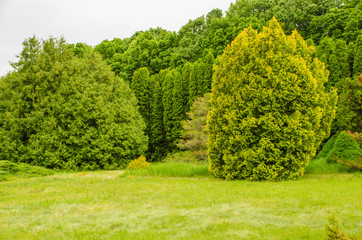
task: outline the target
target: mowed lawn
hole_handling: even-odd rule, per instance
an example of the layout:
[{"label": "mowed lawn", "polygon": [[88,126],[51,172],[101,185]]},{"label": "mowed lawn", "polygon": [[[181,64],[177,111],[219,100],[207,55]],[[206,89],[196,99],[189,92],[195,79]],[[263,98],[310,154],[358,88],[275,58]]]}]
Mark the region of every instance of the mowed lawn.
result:
[{"label": "mowed lawn", "polygon": [[26,179],[18,179],[0,183],[0,239],[279,239],[326,239],[324,226],[329,216],[335,214],[339,221],[342,229],[347,235],[362,238],[362,174],[310,174],[296,181],[272,182],[227,181],[209,177],[193,178],[143,177],[128,176],[120,178],[121,171],[103,171],[84,173],[62,173],[46,177]]}]

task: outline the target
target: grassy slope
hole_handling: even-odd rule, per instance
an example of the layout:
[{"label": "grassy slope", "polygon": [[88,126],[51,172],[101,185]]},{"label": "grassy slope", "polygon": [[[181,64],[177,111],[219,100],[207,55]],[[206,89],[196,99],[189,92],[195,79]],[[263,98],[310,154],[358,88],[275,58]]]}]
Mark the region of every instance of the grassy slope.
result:
[{"label": "grassy slope", "polygon": [[57,174],[53,176],[4,182],[0,183],[0,239],[279,239],[325,239],[324,225],[331,214],[335,213],[339,220],[343,231],[350,235],[362,238],[362,189],[361,191],[362,179],[360,174],[308,175],[298,181],[272,182],[225,181],[211,178],[190,178],[129,177],[119,178],[120,171],[94,172],[86,174]]}]

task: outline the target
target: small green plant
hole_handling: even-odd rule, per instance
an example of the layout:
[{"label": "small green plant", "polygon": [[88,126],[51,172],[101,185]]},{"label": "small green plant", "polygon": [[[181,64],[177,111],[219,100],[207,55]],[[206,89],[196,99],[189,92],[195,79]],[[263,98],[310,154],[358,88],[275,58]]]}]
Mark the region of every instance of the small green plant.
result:
[{"label": "small green plant", "polygon": [[327,240],[353,240],[353,238],[350,238],[346,236],[346,234],[341,231],[339,225],[338,221],[335,215],[331,215],[328,219],[328,224],[325,224],[325,230],[327,234]]},{"label": "small green plant", "polygon": [[337,137],[334,143],[333,148],[329,153],[327,158],[327,162],[329,163],[333,163],[338,162],[339,159],[342,162],[353,162],[358,161],[362,157],[362,153],[358,144],[357,141],[346,133],[345,132],[341,132]]},{"label": "small green plant", "polygon": [[144,169],[148,168],[150,164],[147,162],[145,157],[144,156],[140,156],[139,158],[132,160],[129,164],[127,168],[127,170],[131,170]]}]

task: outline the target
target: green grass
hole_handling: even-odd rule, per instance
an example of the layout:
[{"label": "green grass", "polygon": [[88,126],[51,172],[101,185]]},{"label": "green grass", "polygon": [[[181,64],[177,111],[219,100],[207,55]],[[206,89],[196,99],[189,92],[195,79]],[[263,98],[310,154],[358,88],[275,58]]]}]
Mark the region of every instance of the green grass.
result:
[{"label": "green grass", "polygon": [[325,174],[342,173],[346,173],[359,172],[357,171],[349,168],[341,164],[337,163],[327,163],[327,158],[316,158],[318,159],[313,159],[305,169],[305,173],[308,174]]},{"label": "green grass", "polygon": [[335,214],[339,221],[341,229],[349,236],[362,237],[362,179],[360,174],[309,174],[296,181],[273,182],[226,181],[210,177],[186,178],[149,176],[143,177],[131,175],[120,178],[121,171],[102,171],[86,173],[58,173],[51,176],[26,179],[18,179],[0,183],[0,239],[210,239],[325,239],[326,235],[324,226],[329,216]]},{"label": "green grass", "polygon": [[138,176],[147,176],[170,177],[206,177],[210,176],[208,169],[208,165],[205,163],[197,163],[175,162],[169,162],[165,163],[155,163],[151,164],[147,169],[128,170],[126,171],[120,176],[123,177],[131,175]]}]

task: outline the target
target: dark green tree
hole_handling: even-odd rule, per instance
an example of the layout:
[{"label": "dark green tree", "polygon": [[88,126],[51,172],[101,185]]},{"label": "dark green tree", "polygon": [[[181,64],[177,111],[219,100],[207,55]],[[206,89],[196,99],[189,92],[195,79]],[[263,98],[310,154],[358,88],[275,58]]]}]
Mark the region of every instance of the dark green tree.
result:
[{"label": "dark green tree", "polygon": [[192,104],[197,98],[198,94],[198,81],[199,79],[198,74],[199,66],[199,62],[195,62],[192,66],[192,69],[190,74],[189,87],[189,97],[188,106],[190,107]]},{"label": "dark green tree", "polygon": [[204,74],[204,78],[202,86],[202,90],[201,95],[205,95],[203,94],[208,93],[211,91],[211,87],[213,71],[214,58],[212,53],[210,51],[205,57],[203,60],[205,65]]},{"label": "dark green tree", "polygon": [[183,98],[184,111],[183,111],[184,113],[188,111],[189,109],[188,100],[189,102],[189,93],[190,89],[189,87],[190,83],[190,79],[192,68],[192,64],[188,62],[183,66],[182,73],[182,84],[183,92],[184,100]]},{"label": "dark green tree", "polygon": [[137,101],[133,93],[124,81],[116,77],[96,53],[85,54],[83,58],[75,57],[72,50],[63,39],[50,39],[42,42],[33,37],[23,42],[23,50],[19,56],[19,61],[13,64],[15,70],[0,81],[0,158],[18,162],[23,162],[52,168],[77,170],[98,169],[112,169],[126,166],[130,160],[144,153],[147,147],[147,138],[143,132],[145,125],[136,105]]},{"label": "dark green tree", "polygon": [[356,41],[355,48],[354,60],[353,69],[353,75],[355,78],[359,76],[362,72],[362,34],[360,35],[359,35]]},{"label": "dark green tree", "polygon": [[348,48],[346,44],[343,40],[334,40],[331,38],[324,38],[320,43],[316,51],[316,55],[320,60],[324,62],[327,68],[330,72],[329,79],[326,85],[328,89],[335,86],[338,82],[347,77],[350,77],[351,74],[350,69],[348,57]]},{"label": "dark green tree", "polygon": [[155,82],[153,91],[153,95],[151,109],[152,126],[151,127],[151,137],[149,140],[149,148],[151,155],[149,159],[152,161],[160,161],[165,156],[166,152],[165,141],[166,143],[165,134],[165,130],[163,118],[164,116],[164,110],[162,102],[163,93],[161,83],[159,76],[155,76]]},{"label": "dark green tree", "polygon": [[184,101],[185,99],[185,95],[186,95],[183,88],[182,77],[182,76],[178,71],[174,71],[173,82],[174,80],[172,95],[172,123],[173,121],[172,128],[172,148],[176,148],[176,143],[180,137],[181,135],[182,126],[181,125],[181,121],[185,119],[185,105]]},{"label": "dark green tree", "polygon": [[340,93],[336,117],[339,130],[348,130],[354,132],[362,132],[362,73],[357,79],[352,79],[348,78],[343,80],[340,85]]}]

